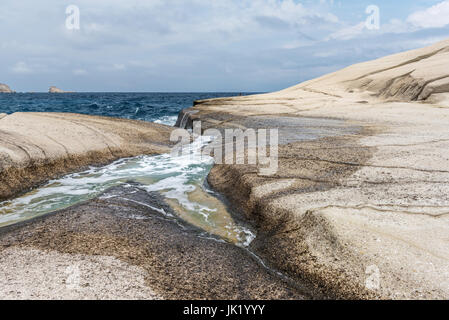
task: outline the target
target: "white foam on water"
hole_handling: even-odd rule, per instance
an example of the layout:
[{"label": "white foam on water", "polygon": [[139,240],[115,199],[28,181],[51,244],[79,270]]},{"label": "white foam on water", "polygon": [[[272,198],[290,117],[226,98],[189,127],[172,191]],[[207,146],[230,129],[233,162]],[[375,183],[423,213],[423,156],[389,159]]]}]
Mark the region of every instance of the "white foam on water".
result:
[{"label": "white foam on water", "polygon": [[[217,208],[211,208],[206,205],[189,199],[189,194],[201,187],[213,164],[213,157],[201,154],[201,149],[213,139],[209,137],[200,137],[189,145],[185,146],[182,155],[176,155],[164,154],[156,156],[143,156],[118,160],[104,167],[92,167],[83,172],[71,174],[59,179],[49,181],[46,185],[15,199],[0,203],[0,226],[8,225],[53,211],[66,208],[76,203],[96,197],[111,187],[119,185],[126,185],[126,181],[135,181],[140,183],[145,190],[159,192],[167,198],[177,202],[182,209],[188,213],[197,214],[202,217],[203,221],[216,228],[214,220],[209,218],[212,213],[217,212]],[[241,245],[247,246],[255,237],[248,229],[233,223],[222,227],[227,229],[230,239],[233,233]],[[150,208],[167,215],[163,208]],[[112,196],[104,194],[103,199]]]},{"label": "white foam on water", "polygon": [[154,121],[155,123],[168,125],[169,126],[174,126],[176,123],[178,116],[164,116]]}]

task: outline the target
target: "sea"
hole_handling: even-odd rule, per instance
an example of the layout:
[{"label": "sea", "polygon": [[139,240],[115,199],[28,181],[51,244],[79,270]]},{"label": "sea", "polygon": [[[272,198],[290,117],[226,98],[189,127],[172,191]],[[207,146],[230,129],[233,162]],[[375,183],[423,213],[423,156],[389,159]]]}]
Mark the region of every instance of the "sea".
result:
[{"label": "sea", "polygon": [[192,106],[195,100],[253,94],[254,93],[225,92],[195,93],[192,92],[188,93],[67,93],[63,94],[33,93],[0,94],[0,113],[5,113],[10,114],[16,112],[64,112],[115,117],[161,123],[169,125],[174,125],[178,114],[181,109]]}]

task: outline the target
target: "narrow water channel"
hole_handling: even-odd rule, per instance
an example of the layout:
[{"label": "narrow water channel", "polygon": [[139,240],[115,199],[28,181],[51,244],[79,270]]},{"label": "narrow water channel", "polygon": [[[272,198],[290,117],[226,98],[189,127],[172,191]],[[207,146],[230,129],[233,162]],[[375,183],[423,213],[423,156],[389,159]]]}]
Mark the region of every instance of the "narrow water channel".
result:
[{"label": "narrow water channel", "polygon": [[[13,224],[58,210],[63,209],[98,196],[111,187],[132,182],[136,182],[149,192],[159,192],[165,197],[166,201],[182,219],[208,232],[228,241],[243,247],[248,247],[255,236],[248,228],[235,221],[223,203],[204,188],[204,182],[214,162],[212,157],[202,154],[201,149],[210,142],[212,138],[202,136],[189,145],[188,151],[180,155],[164,154],[156,156],[142,156],[118,160],[109,165],[101,167],[93,167],[83,172],[71,174],[59,179],[52,180],[43,186],[11,200],[0,202],[0,227]],[[302,140],[312,140],[330,136],[350,134],[359,131],[358,127],[347,125],[344,121],[332,119],[324,119],[281,117],[272,118],[254,117],[246,120],[249,127],[270,127],[279,128],[280,144],[288,143]]]},{"label": "narrow water channel", "polygon": [[143,156],[118,160],[109,165],[101,167],[93,167],[83,172],[71,174],[61,178],[49,181],[48,183],[17,198],[0,203],[0,227],[13,224],[58,210],[63,209],[98,196],[108,188],[133,181],[141,184],[141,187],[150,192],[160,192],[175,211],[182,219],[226,240],[244,247],[248,246],[254,238],[254,234],[247,228],[235,222],[222,202],[208,192],[203,187],[204,182],[213,164],[213,158],[201,154],[201,150],[210,140],[204,137],[192,143],[189,147],[189,152],[177,156],[166,154],[155,156]]}]

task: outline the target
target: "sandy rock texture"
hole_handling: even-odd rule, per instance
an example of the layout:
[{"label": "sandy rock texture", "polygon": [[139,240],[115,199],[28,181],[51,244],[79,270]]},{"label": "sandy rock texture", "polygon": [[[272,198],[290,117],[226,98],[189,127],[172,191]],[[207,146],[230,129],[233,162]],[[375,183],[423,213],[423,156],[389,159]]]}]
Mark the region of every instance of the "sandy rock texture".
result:
[{"label": "sandy rock texture", "polygon": [[[238,165],[215,165],[208,178],[210,185],[225,195],[231,203],[253,222],[258,231],[258,236],[252,245],[254,250],[273,266],[300,281],[308,282],[311,288],[337,298],[449,299],[449,125],[449,39],[429,47],[411,51],[356,65],[278,92],[251,96],[197,101],[194,107],[185,110],[179,115],[178,126],[189,127],[196,120],[201,120],[203,128],[280,128],[279,169],[272,177],[258,174],[258,166]],[[328,127],[317,123],[317,119],[343,121],[348,130],[340,130],[341,134],[318,134]],[[290,119],[288,129],[283,131],[286,118]],[[304,138],[308,135],[315,135],[315,139]]]},{"label": "sandy rock texture", "polygon": [[301,289],[262,266],[257,260],[244,249],[217,239],[178,219],[160,195],[139,189],[139,185],[132,184],[111,188],[98,198],[30,221],[0,229],[0,297],[19,299],[161,299],[304,299]]},{"label": "sandy rock texture", "polygon": [[47,251],[35,249],[28,247],[13,247],[0,252],[0,299],[9,300],[50,300],[64,299],[77,300],[90,300],[94,299],[109,300],[129,300],[133,299],[142,300],[158,300],[164,298],[154,293],[145,283],[146,273],[143,269],[121,261],[111,256],[98,256],[78,254],[66,254],[55,251]]},{"label": "sandy rock texture", "polygon": [[107,163],[120,158],[148,154],[158,154],[168,152],[170,143],[169,139],[172,128],[162,125],[139,121],[73,114],[53,113],[14,113],[0,118],[0,200],[9,198],[32,187],[63,174],[84,168],[89,165],[98,165]]},{"label": "sandy rock texture", "polygon": [[0,93],[12,93],[15,91],[11,90],[9,86],[5,84],[1,84],[0,82]]}]

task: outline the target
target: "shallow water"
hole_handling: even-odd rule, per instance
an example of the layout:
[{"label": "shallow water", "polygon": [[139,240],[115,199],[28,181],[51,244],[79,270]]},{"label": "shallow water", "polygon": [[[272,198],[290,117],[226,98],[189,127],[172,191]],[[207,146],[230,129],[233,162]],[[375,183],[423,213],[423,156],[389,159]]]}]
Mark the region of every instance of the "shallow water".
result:
[{"label": "shallow water", "polygon": [[140,183],[145,190],[159,192],[166,197],[167,201],[183,219],[209,232],[236,244],[247,246],[254,238],[253,233],[245,227],[235,223],[224,205],[216,198],[203,188],[204,181],[213,164],[213,158],[201,154],[200,149],[211,140],[203,136],[190,145],[188,154],[178,155],[165,154],[156,156],[143,156],[132,158],[122,159],[104,167],[93,167],[86,171],[68,175],[62,178],[50,181],[45,185],[10,201],[0,202],[0,227],[12,224],[71,206],[77,203],[96,197],[111,187],[131,181]]}]

